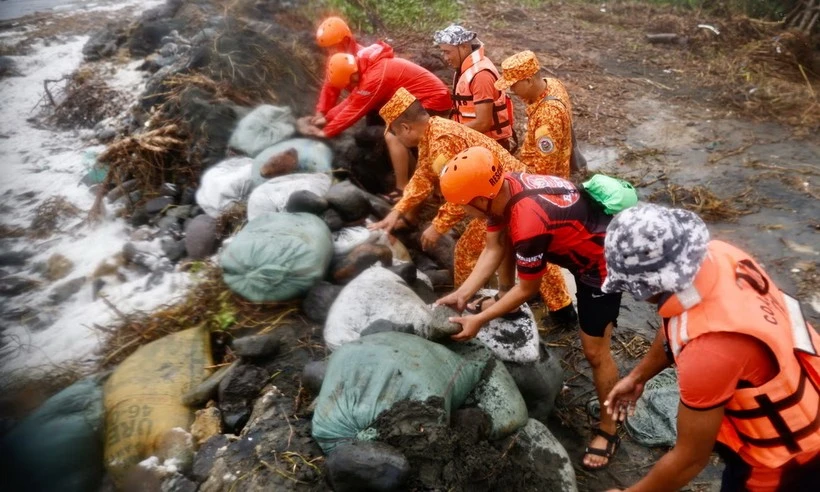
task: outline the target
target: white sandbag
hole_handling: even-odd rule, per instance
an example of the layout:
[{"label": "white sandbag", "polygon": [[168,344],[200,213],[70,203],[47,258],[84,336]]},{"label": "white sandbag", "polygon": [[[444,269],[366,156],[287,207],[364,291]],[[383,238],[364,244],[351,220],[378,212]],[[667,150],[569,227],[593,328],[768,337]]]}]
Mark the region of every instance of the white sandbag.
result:
[{"label": "white sandbag", "polygon": [[265,149],[295,134],[295,120],[289,107],[281,107],[269,105],[260,105],[239,121],[228,143],[229,147],[240,151],[252,157],[256,156]]},{"label": "white sandbag", "polygon": [[259,173],[262,167],[271,157],[295,148],[297,154],[297,172],[308,173],[324,173],[332,171],[333,150],[326,144],[318,140],[303,138],[290,138],[266,148],[255,157],[252,175],[255,187],[268,180]]},{"label": "white sandbag", "polygon": [[331,177],[325,174],[314,173],[316,174],[294,174],[278,177],[270,180],[253,190],[248,200],[248,220],[252,220],[265,213],[284,211],[289,198],[294,192],[303,190],[312,192],[319,196],[324,196],[331,186]]},{"label": "white sandbag", "polygon": [[216,218],[233,204],[247,200],[252,189],[251,170],[253,163],[253,159],[246,157],[233,157],[220,162],[205,171],[202,176],[200,185],[195,196],[197,204],[211,217]]},{"label": "white sandbag", "polygon": [[326,320],[323,335],[329,349],[333,350],[360,337],[360,333],[376,320],[383,319],[399,324],[411,324],[417,334],[424,336],[433,314],[427,304],[412,291],[398,275],[380,266],[373,266],[347,284],[336,299],[331,307]]},{"label": "white sandbag", "polygon": [[[495,355],[499,360],[523,363],[538,361],[540,356],[538,327],[531,309],[525,302],[521,307],[524,315],[514,320],[507,320],[500,317],[491,321],[481,328],[477,336]],[[476,294],[482,296],[494,296],[498,291],[489,289],[483,289]]]},{"label": "white sandbag", "polygon": [[356,226],[354,227],[347,227],[335,232],[332,234],[334,251],[334,256],[338,257],[342,257],[348,254],[356,247],[362,244],[377,242],[381,231],[371,231],[363,226]]}]

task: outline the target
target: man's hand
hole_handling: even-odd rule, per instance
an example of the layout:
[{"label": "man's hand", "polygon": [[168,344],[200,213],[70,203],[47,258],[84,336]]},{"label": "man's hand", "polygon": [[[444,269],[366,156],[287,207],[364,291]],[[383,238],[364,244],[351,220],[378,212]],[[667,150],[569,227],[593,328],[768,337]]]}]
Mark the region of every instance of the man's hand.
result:
[{"label": "man's hand", "polygon": [[313,123],[315,116],[304,116],[306,117],[299,118],[296,123],[296,128],[299,133],[303,135],[323,137],[324,134],[320,126],[324,126],[324,123],[317,125]]},{"label": "man's hand", "polygon": [[462,312],[466,307],[469,300],[467,297],[458,290],[457,290],[435,301],[434,306],[444,305],[452,308],[458,312]]},{"label": "man's hand", "polygon": [[635,411],[635,403],[642,393],[644,388],[644,384],[639,382],[633,376],[629,375],[618,382],[609,393],[604,404],[607,414],[611,415],[617,421],[624,421],[627,416],[632,416]]},{"label": "man's hand", "polygon": [[450,317],[448,321],[461,324],[462,328],[462,331],[456,334],[451,336],[452,340],[461,342],[470,340],[476,336],[480,330],[482,323],[479,323],[478,316],[472,315],[471,316],[461,317]]},{"label": "man's hand", "polygon": [[320,112],[309,118],[309,123],[314,126],[319,127],[324,127],[327,123],[327,121],[325,117]]},{"label": "man's hand", "polygon": [[393,209],[386,217],[380,221],[374,223],[367,226],[369,230],[383,230],[389,233],[395,228],[397,224],[401,217],[401,214],[397,211]]},{"label": "man's hand", "polygon": [[424,232],[421,237],[421,245],[423,250],[427,251],[435,247],[436,244],[441,237],[441,235],[435,228],[431,223]]}]

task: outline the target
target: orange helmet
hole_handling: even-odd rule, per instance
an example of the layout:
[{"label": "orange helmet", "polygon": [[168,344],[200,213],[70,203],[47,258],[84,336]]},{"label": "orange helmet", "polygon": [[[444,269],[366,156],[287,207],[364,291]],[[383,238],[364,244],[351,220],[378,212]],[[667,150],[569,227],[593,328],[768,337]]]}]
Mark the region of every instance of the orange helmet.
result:
[{"label": "orange helmet", "polygon": [[351,76],[358,71],[357,61],[354,55],[344,53],[337,53],[330,57],[327,68],[327,82],[332,86],[340,89],[344,89],[350,85]]},{"label": "orange helmet", "polygon": [[353,35],[350,29],[344,20],[338,17],[329,17],[320,24],[317,30],[316,36],[317,44],[323,48],[327,48],[339,44],[347,37],[353,39]]},{"label": "orange helmet", "polygon": [[470,147],[453,157],[443,168],[440,175],[440,190],[446,201],[462,205],[467,204],[475,198],[480,197],[491,199],[497,195],[503,184],[502,176],[503,172],[502,166],[491,151],[482,147]]}]

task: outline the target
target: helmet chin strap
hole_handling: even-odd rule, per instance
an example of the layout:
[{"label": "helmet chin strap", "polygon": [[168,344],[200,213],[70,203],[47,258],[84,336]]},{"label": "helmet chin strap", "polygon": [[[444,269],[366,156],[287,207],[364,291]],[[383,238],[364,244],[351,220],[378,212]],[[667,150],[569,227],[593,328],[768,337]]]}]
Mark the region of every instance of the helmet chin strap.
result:
[{"label": "helmet chin strap", "polygon": [[479,207],[474,204],[470,205],[484,215],[489,219],[495,219],[500,218],[500,216],[492,213],[492,205],[493,199],[485,197],[478,197],[483,198],[487,200],[487,206],[484,208]]}]

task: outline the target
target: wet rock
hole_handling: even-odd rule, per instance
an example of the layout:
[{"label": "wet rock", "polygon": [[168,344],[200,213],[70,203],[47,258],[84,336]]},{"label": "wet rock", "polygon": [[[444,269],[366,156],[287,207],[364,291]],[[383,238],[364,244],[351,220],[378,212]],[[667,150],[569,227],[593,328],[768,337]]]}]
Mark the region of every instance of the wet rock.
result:
[{"label": "wet rock", "polygon": [[[442,269],[453,270],[453,256],[455,245],[455,240],[448,234],[443,234],[432,249],[425,250],[426,255],[433,259]],[[427,268],[418,268],[423,271]]]},{"label": "wet rock", "polygon": [[27,260],[33,256],[32,252],[24,251],[9,251],[0,253],[0,266],[20,266],[24,265]]},{"label": "wet rock", "polygon": [[327,367],[327,361],[324,360],[320,361],[311,361],[303,369],[301,382],[303,386],[313,393],[317,395],[320,391]]},{"label": "wet rock", "polygon": [[339,213],[340,217],[346,222],[353,222],[366,218],[370,213],[370,203],[364,193],[352,183],[349,181],[343,181],[332,186],[329,190],[325,197],[330,206]]},{"label": "wet rock", "polygon": [[0,56],[0,78],[5,77],[18,75],[16,64],[13,58],[6,56]]},{"label": "wet rock", "polygon": [[103,278],[97,278],[92,281],[92,300],[96,301],[99,296],[100,291],[106,286],[106,282]]},{"label": "wet rock", "polygon": [[425,254],[417,250],[410,250],[412,261],[416,266],[418,270],[425,272],[426,271],[439,269],[439,267],[434,260]]},{"label": "wet rock", "polygon": [[216,220],[204,214],[192,219],[185,228],[185,245],[189,257],[196,260],[205,258],[215,253],[217,248],[218,241],[217,236],[217,225]]},{"label": "wet rock", "polygon": [[445,339],[461,331],[461,326],[460,324],[449,321],[449,317],[456,317],[460,314],[448,306],[439,305],[433,308],[432,315],[429,326],[431,331],[430,339],[434,340]]},{"label": "wet rock", "polygon": [[132,192],[136,190],[138,186],[138,183],[136,179],[132,179],[127,181],[116,187],[107,193],[106,198],[109,203],[112,203],[118,200],[127,194]]},{"label": "wet rock", "polygon": [[308,190],[301,190],[295,192],[290,196],[286,205],[286,211],[294,213],[303,212],[320,215],[329,207],[327,200]]},{"label": "wet rock", "polygon": [[509,362],[503,362],[516,383],[527,405],[529,417],[545,422],[554,409],[556,398],[563,386],[563,369],[558,358],[542,345],[540,360],[528,364]]},{"label": "wet rock", "polygon": [[417,278],[417,270],[414,264],[410,263],[403,263],[401,264],[392,266],[387,269],[396,274],[400,277],[410,286]]},{"label": "wet rock", "polygon": [[185,240],[176,240],[171,237],[166,237],[161,239],[161,247],[163,252],[170,261],[177,261],[186,255],[186,251]]},{"label": "wet rock", "polygon": [[327,480],[332,489],[337,492],[351,492],[365,490],[392,491],[403,490],[411,470],[410,464],[405,456],[397,449],[387,444],[376,441],[355,441],[336,447],[327,458],[326,466]]},{"label": "wet rock", "polygon": [[303,311],[309,319],[317,323],[324,323],[331,306],[343,288],[326,281],[320,281],[313,286],[303,300],[301,307]]},{"label": "wet rock", "polygon": [[220,382],[218,389],[219,408],[222,413],[223,423],[227,432],[237,433],[242,430],[250,417],[252,408],[251,402],[259,396],[259,392],[264,386],[269,375],[267,371],[259,367],[251,365],[241,365],[232,370],[229,375]]},{"label": "wet rock", "polygon": [[112,127],[108,126],[103,126],[95,130],[94,137],[103,143],[107,143],[111,141],[116,137],[118,133],[116,129]]},{"label": "wet rock", "polygon": [[120,45],[124,43],[127,38],[127,33],[124,26],[112,23],[110,23],[104,28],[91,36],[84,46],[82,52],[86,61],[94,61],[109,57],[115,54]]},{"label": "wet rock", "polygon": [[215,460],[222,455],[230,440],[228,436],[223,434],[218,434],[205,441],[198,450],[195,457],[192,472],[192,477],[198,482],[204,482],[208,477],[213,467]]},{"label": "wet rock", "polygon": [[217,394],[219,385],[239,363],[235,362],[229,365],[221,367],[201,383],[190,390],[182,396],[181,400],[184,405],[191,407],[198,407],[204,405],[210,400],[214,398]]},{"label": "wet rock", "polygon": [[453,278],[451,274],[448,270],[440,269],[435,270],[428,270],[423,272],[430,280],[435,290],[448,290],[453,288]]},{"label": "wet rock", "polygon": [[428,304],[432,304],[437,300],[439,296],[435,292],[425,281],[419,278],[410,285],[410,287],[416,295],[422,299],[424,303]]},{"label": "wet rock", "polygon": [[184,187],[180,195],[180,206],[192,205],[196,204],[195,203],[195,199],[196,189],[191,187]]},{"label": "wet rock", "polygon": [[232,346],[234,353],[245,358],[263,358],[276,356],[282,343],[280,334],[269,334],[245,337],[234,340]]},{"label": "wet rock", "polygon": [[59,253],[54,253],[47,261],[44,276],[47,280],[54,281],[59,280],[65,277],[70,273],[74,266],[72,262],[67,258]]},{"label": "wet rock", "polygon": [[[137,207],[132,213],[129,221],[133,227],[139,227],[145,225],[149,223],[151,217],[147,212],[144,207]],[[138,191],[133,193],[139,193]]]},{"label": "wet rock", "polygon": [[40,284],[36,280],[20,276],[6,276],[0,279],[0,296],[5,297],[12,297],[20,295],[32,290]]},{"label": "wet rock", "polygon": [[259,173],[263,178],[270,179],[287,174],[293,173],[298,168],[298,152],[294,149],[289,149],[284,152],[271,156],[260,168]]},{"label": "wet rock", "polygon": [[167,216],[162,216],[156,221],[156,225],[160,231],[176,238],[182,236],[182,228],[179,223],[179,219],[175,217]]},{"label": "wet rock", "polygon": [[129,41],[129,48],[130,52],[133,57],[142,57],[150,54],[159,48],[163,37],[167,35],[173,30],[178,30],[184,27],[180,21],[172,19],[158,19],[156,20],[143,20],[134,28]]},{"label": "wet rock", "polygon": [[335,209],[330,208],[330,209],[325,210],[321,217],[328,226],[331,231],[335,232],[342,229],[345,225],[344,221],[339,214]]},{"label": "wet rock", "polygon": [[403,324],[397,323],[384,319],[380,319],[373,322],[361,332],[361,336],[364,336],[387,332],[398,332],[410,334],[416,333],[412,324]]},{"label": "wet rock", "polygon": [[372,213],[378,218],[381,219],[387,216],[392,210],[392,205],[388,202],[382,198],[376,195],[367,192],[362,190],[362,192],[369,202]]},{"label": "wet rock", "polygon": [[210,407],[196,411],[194,421],[191,427],[191,434],[195,442],[200,446],[213,436],[221,434],[222,430],[222,417],[219,410],[215,405]]},{"label": "wet rock", "polygon": [[169,183],[165,182],[161,187],[159,191],[160,195],[174,198],[178,196],[179,192],[179,189],[177,185],[173,183]]},{"label": "wet rock", "polygon": [[166,42],[167,36],[160,41],[165,42],[159,50],[159,54],[164,57],[175,57],[180,51],[180,46],[173,42]]},{"label": "wet rock", "polygon": [[340,284],[344,284],[350,281],[375,263],[380,262],[383,266],[388,267],[392,265],[392,251],[386,246],[378,244],[363,244],[356,247],[340,262],[333,268],[332,276],[335,282]]},{"label": "wet rock", "polygon": [[86,276],[81,276],[62,283],[53,288],[49,295],[49,300],[54,304],[59,304],[67,300],[80,291],[86,281]]},{"label": "wet rock", "polygon": [[173,204],[173,198],[166,196],[161,196],[147,201],[144,206],[146,211],[149,215],[154,215],[160,213],[164,209],[169,206]]},{"label": "wet rock", "polygon": [[167,477],[162,481],[161,488],[161,492],[196,492],[198,488],[198,485],[181,474],[177,473]]},{"label": "wet rock", "polygon": [[189,217],[193,208],[193,205],[181,205],[169,208],[166,212],[166,216],[170,217],[174,217],[181,220]]}]

